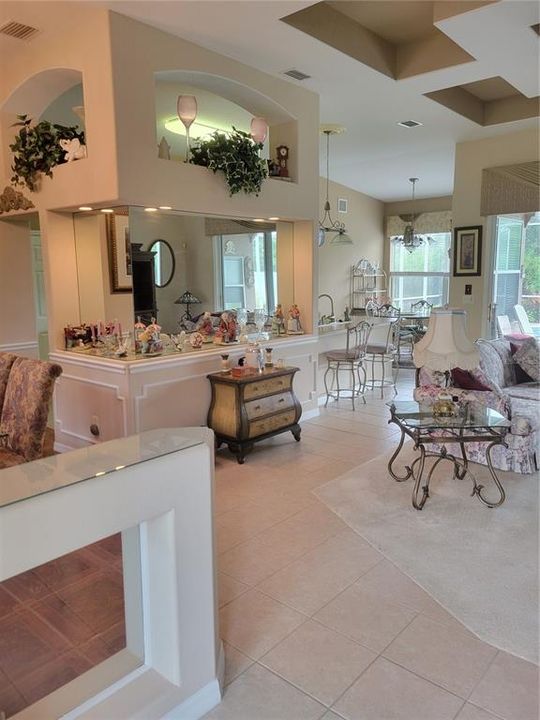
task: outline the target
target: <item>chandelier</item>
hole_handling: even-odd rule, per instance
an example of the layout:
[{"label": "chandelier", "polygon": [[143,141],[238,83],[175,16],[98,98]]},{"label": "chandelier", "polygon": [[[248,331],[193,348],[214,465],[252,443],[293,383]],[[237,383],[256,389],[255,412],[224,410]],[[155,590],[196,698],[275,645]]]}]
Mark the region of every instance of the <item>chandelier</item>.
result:
[{"label": "chandelier", "polygon": [[333,219],[330,212],[329,191],[329,147],[330,135],[339,134],[346,130],[342,126],[336,125],[325,125],[321,127],[321,131],[326,137],[326,199],[324,205],[324,214],[322,218],[319,222],[318,243],[320,247],[325,243],[326,239],[327,233],[333,233],[329,241],[332,245],[345,244],[349,245],[354,243],[346,231],[345,224]]},{"label": "chandelier", "polygon": [[[420,235],[415,234],[414,223],[419,215],[412,214],[408,216],[400,216],[403,221],[407,223],[402,236],[393,236],[392,241],[401,243],[404,248],[410,253],[411,253],[417,248],[431,241],[431,238],[426,238]],[[413,207],[415,200],[415,185],[419,178],[409,178],[409,181],[412,185],[412,201]]]}]

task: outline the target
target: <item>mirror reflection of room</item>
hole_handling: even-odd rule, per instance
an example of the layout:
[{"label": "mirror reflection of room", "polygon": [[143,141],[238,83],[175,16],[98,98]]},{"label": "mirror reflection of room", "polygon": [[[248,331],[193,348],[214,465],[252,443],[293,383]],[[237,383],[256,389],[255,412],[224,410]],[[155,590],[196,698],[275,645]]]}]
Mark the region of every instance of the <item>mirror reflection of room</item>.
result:
[{"label": "mirror reflection of room", "polygon": [[[264,316],[266,328],[270,333],[273,317],[280,302],[286,308],[293,303],[292,271],[286,259],[292,236],[292,223],[274,222],[191,215],[172,210],[154,210],[140,207],[118,208],[105,212],[81,212],[74,215],[81,325],[94,326],[96,339],[111,328],[126,338],[133,332],[132,345],[136,342],[137,329],[154,325],[160,334],[171,339],[170,350],[175,348],[176,336],[183,332],[189,337],[207,323],[208,334],[213,338],[224,313],[246,311],[248,331],[255,332],[255,311]],[[71,343],[76,350],[89,343],[78,338]],[[87,327],[83,332],[93,338],[94,333]],[[283,252],[279,254],[280,238]]]}]

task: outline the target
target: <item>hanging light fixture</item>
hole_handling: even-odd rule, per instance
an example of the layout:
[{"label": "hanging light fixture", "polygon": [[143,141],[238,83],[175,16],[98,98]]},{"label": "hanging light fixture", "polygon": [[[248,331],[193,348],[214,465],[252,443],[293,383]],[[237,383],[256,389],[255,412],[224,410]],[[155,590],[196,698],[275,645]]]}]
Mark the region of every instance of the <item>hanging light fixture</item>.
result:
[{"label": "hanging light fixture", "polygon": [[250,128],[251,132],[251,136],[255,143],[259,144],[263,144],[266,139],[268,131],[268,125],[265,119],[261,117],[254,117],[251,121]]},{"label": "hanging light fixture", "polygon": [[343,244],[349,245],[354,243],[346,231],[345,224],[333,219],[330,212],[329,191],[329,149],[330,135],[340,134],[345,131],[344,127],[337,125],[323,125],[320,130],[326,137],[326,198],[324,206],[324,214],[322,220],[319,221],[319,231],[318,236],[319,246],[324,245],[328,233],[332,234],[330,238],[329,243],[333,245]]},{"label": "hanging light fixture", "polygon": [[177,114],[186,129],[186,155],[185,162],[189,162],[190,154],[190,139],[189,130],[197,116],[197,101],[195,97],[190,95],[179,95],[177,101]]},{"label": "hanging light fixture", "polygon": [[[407,223],[402,236],[393,236],[392,241],[401,243],[408,252],[411,253],[417,248],[431,241],[431,238],[415,234],[414,223],[418,216],[412,213],[408,216],[400,216],[403,221]],[[409,181],[412,185],[412,202],[413,208],[415,201],[415,185],[419,178],[409,178]]]}]

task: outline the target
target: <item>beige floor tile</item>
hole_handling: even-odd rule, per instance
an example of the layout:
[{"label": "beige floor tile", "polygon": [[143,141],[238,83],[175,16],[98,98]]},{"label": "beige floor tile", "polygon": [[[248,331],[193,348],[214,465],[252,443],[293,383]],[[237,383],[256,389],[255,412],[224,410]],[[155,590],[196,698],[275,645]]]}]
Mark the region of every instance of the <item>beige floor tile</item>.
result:
[{"label": "beige floor tile", "polygon": [[330,706],[372,662],[376,658],[376,654],[362,647],[356,643],[315,622],[309,621],[301,626],[258,661],[325,705]]},{"label": "beige floor tile", "polygon": [[357,583],[358,588],[367,592],[373,593],[385,599],[408,607],[446,625],[451,625],[456,630],[460,629],[466,631],[465,627],[449,613],[430,595],[388,560],[384,560],[361,577]]},{"label": "beige floor tile", "polygon": [[360,677],[335,705],[335,709],[348,720],[452,720],[463,703],[462,699],[382,658],[378,658]]},{"label": "beige floor tile", "polygon": [[290,509],[287,505],[279,506],[274,505],[266,507],[250,502],[218,516],[215,521],[215,525],[217,537],[217,549],[219,554],[247,540],[280,521],[299,511],[296,507]]},{"label": "beige floor tile", "polygon": [[415,618],[416,612],[406,607],[389,602],[385,599],[374,594],[363,592],[356,583],[315,614],[314,619],[335,630],[357,641],[376,652],[380,652]]},{"label": "beige floor tile", "polygon": [[218,576],[218,586],[219,608],[236,598],[249,589],[249,586],[219,571]]},{"label": "beige floor tile", "polygon": [[218,567],[225,573],[250,586],[255,585],[291,563],[298,555],[298,551],[278,534],[275,543],[273,540],[274,532],[269,539],[263,532],[245,543],[236,546],[220,555],[218,559]]},{"label": "beige floor tile", "polygon": [[339,715],[334,712],[329,710],[325,713],[321,719],[322,720],[343,720],[342,716]]},{"label": "beige floor tile", "polygon": [[204,720],[318,720],[324,712],[324,707],[274,674],[258,665],[253,665],[226,688],[221,704],[204,716]]},{"label": "beige floor tile", "polygon": [[456,720],[500,720],[500,719],[488,712],[476,706],[466,702],[462,709],[456,717]]},{"label": "beige floor tile", "polygon": [[363,573],[380,561],[382,556],[350,529],[346,529],[315,548],[268,579],[259,584],[259,589],[275,598],[308,615],[312,615],[352,583]]},{"label": "beige floor tile", "polygon": [[224,686],[228,685],[249,667],[253,664],[253,660],[232,646],[227,643],[224,643],[225,664],[224,679]]},{"label": "beige floor tile", "polygon": [[453,628],[445,626],[430,619],[417,617],[392,643],[383,653],[386,657],[466,699],[481,678],[497,652],[494,648],[475,638],[472,634],[464,632],[456,632]]},{"label": "beige floor tile", "polygon": [[508,720],[537,720],[539,716],[539,685],[540,679],[538,666],[504,652],[499,652],[494,661],[470,697],[471,702]]},{"label": "beige floor tile", "polygon": [[316,505],[306,509],[275,525],[261,534],[268,542],[278,545],[282,543],[296,552],[298,557],[339,533],[348,529],[347,525],[334,513],[317,500]]},{"label": "beige floor tile", "polygon": [[253,659],[257,659],[267,652],[306,620],[304,616],[269,597],[255,590],[250,590],[223,607],[220,612],[220,632],[222,639]]}]

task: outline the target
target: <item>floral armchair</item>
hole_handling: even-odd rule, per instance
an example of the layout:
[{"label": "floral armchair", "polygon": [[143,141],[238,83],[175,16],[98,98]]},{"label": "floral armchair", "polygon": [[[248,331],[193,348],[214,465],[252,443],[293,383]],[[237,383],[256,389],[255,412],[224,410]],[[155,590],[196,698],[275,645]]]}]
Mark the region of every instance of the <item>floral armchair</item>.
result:
[{"label": "floral armchair", "polygon": [[0,353],[0,469],[41,458],[43,451],[43,445],[50,403],[55,381],[62,371],[59,365],[27,358],[11,356],[5,353]]},{"label": "floral armchair", "polygon": [[[535,472],[537,468],[538,446],[540,435],[539,418],[540,398],[538,382],[516,384],[516,374],[509,343],[501,340],[486,341],[482,340],[477,342],[481,358],[480,367],[472,373],[486,389],[482,390],[451,387],[447,388],[453,396],[458,398],[457,402],[475,402],[496,410],[511,420],[511,426],[505,438],[506,447],[500,445],[493,448],[491,454],[493,465],[498,469],[526,474]],[[421,403],[432,404],[446,383],[445,375],[422,368],[417,374],[417,386],[414,392],[415,399]],[[486,443],[468,443],[466,448],[469,460],[486,465]],[[459,444],[448,446],[448,451],[461,457]]]}]

